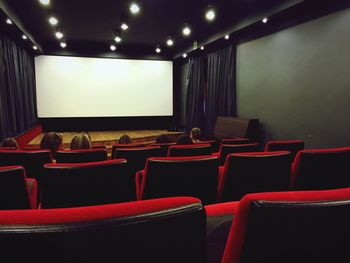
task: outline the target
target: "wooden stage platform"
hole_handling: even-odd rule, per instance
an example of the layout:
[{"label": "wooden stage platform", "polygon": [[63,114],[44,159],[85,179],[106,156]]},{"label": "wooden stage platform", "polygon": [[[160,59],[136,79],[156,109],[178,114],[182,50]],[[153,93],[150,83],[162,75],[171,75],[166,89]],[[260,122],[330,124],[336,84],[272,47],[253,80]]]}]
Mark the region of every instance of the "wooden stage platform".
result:
[{"label": "wooden stage platform", "polygon": [[[112,145],[117,143],[120,136],[126,134],[130,136],[133,142],[140,142],[151,143],[155,142],[155,138],[162,133],[166,134],[170,137],[172,141],[176,142],[178,136],[186,133],[184,132],[170,132],[166,130],[122,130],[120,131],[96,131],[86,132],[90,135],[93,145],[105,145],[109,148]],[[74,135],[78,134],[78,132],[60,132],[63,136],[63,147],[69,150],[71,140]],[[29,146],[39,146],[42,138],[45,134],[41,134],[33,139],[29,144]]]}]

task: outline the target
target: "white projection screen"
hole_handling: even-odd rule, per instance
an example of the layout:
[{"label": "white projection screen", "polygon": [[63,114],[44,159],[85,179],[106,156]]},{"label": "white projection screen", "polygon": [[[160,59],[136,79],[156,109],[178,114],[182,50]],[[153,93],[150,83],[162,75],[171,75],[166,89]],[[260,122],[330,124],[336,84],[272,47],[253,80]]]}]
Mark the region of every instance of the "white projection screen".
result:
[{"label": "white projection screen", "polygon": [[55,56],[42,56],[35,57],[36,85],[38,118],[47,118],[86,117],[118,117],[149,116],[173,116],[173,61],[141,60],[98,58]]}]

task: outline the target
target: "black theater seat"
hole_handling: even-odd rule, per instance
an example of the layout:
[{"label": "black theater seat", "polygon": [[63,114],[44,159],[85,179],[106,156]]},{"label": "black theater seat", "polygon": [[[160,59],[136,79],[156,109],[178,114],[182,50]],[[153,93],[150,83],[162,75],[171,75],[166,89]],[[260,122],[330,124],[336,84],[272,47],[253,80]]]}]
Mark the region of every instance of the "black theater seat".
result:
[{"label": "black theater seat", "polygon": [[293,161],[298,151],[303,150],[304,150],[305,144],[303,140],[282,140],[280,141],[269,141],[267,142],[265,147],[265,151],[290,151],[292,156],[292,159]]},{"label": "black theater seat", "polygon": [[196,143],[195,144],[185,145],[178,145],[170,146],[168,150],[168,157],[196,156],[211,155],[213,151],[212,152],[212,147],[210,143],[206,144]]},{"label": "black theater seat", "polygon": [[35,259],[35,263],[75,263],[122,262],[137,263],[141,262],[172,263],[186,262],[199,263],[206,263],[206,229],[205,212],[199,200],[190,197],[171,198],[107,205],[72,208],[46,209],[15,211],[0,211],[0,244],[2,251],[1,256],[13,262],[26,262],[30,258]]},{"label": "black theater seat", "polygon": [[103,161],[107,160],[107,150],[98,148],[96,149],[91,149],[71,150],[57,151],[56,154],[56,162],[59,163],[75,163],[94,162]]}]

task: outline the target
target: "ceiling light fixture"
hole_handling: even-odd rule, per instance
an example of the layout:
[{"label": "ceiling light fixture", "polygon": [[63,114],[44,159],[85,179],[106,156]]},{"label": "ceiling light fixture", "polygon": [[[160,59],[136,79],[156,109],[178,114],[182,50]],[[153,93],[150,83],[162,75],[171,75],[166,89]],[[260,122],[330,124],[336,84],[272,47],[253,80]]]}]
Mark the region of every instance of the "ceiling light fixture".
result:
[{"label": "ceiling light fixture", "polygon": [[127,30],[129,27],[127,23],[125,22],[124,21],[121,25],[121,29],[123,30]]},{"label": "ceiling light fixture", "polygon": [[115,41],[115,42],[119,43],[123,40],[122,39],[119,35],[116,35],[114,39]]},{"label": "ceiling light fixture", "polygon": [[185,53],[181,56],[184,58],[188,57],[187,56],[187,54]]},{"label": "ceiling light fixture", "polygon": [[116,50],[116,46],[114,45],[110,45],[110,49],[111,51],[115,51]]},{"label": "ceiling light fixture", "polygon": [[169,46],[173,46],[174,45],[174,41],[170,35],[166,42],[167,45]]},{"label": "ceiling light fixture", "polygon": [[138,4],[136,3],[132,3],[130,6],[130,12],[133,14],[138,14],[140,10],[140,8]]},{"label": "ceiling light fixture", "polygon": [[48,6],[50,4],[50,0],[39,0],[39,2],[43,5]]},{"label": "ceiling light fixture", "polygon": [[160,45],[158,43],[155,50],[157,52],[155,53],[160,53],[161,51]]},{"label": "ceiling light fixture", "polygon": [[186,24],[188,23],[186,23],[182,31],[183,35],[185,36],[189,36],[191,34],[191,30],[189,26]]},{"label": "ceiling light fixture", "polygon": [[14,24],[13,23],[10,18],[7,18],[6,21],[6,23],[12,25],[10,24]]},{"label": "ceiling light fixture", "polygon": [[39,49],[36,47],[38,46],[33,45],[35,46],[31,47],[35,50]]},{"label": "ceiling light fixture", "polygon": [[209,21],[213,21],[215,19],[216,13],[215,15],[215,10],[210,6],[208,6],[208,8],[205,14],[205,18]]},{"label": "ceiling light fixture", "polygon": [[61,39],[62,39],[64,35],[63,34],[61,30],[58,30],[58,32],[57,30],[55,34],[56,38]]},{"label": "ceiling light fixture", "polygon": [[49,21],[49,23],[53,26],[57,25],[58,23],[58,19],[56,17],[52,16],[51,16],[48,21]]},{"label": "ceiling light fixture", "polygon": [[267,23],[268,22],[268,18],[266,17],[262,19],[262,21],[263,23]]},{"label": "ceiling light fixture", "polygon": [[22,39],[27,40],[27,36],[23,34],[22,37]]},{"label": "ceiling light fixture", "polygon": [[227,34],[223,37],[227,40],[230,38],[229,34]]},{"label": "ceiling light fixture", "polygon": [[201,46],[200,49],[203,50],[204,50],[204,46]]},{"label": "ceiling light fixture", "polygon": [[61,42],[60,45],[62,48],[66,48],[67,45],[66,42]]}]

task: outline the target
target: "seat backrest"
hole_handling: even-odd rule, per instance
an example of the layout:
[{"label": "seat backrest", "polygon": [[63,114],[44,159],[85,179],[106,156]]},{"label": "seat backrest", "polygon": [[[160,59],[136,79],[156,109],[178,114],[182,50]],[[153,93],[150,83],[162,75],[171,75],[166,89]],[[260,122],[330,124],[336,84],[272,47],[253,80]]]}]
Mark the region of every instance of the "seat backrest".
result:
[{"label": "seat backrest", "polygon": [[131,192],[132,182],[131,177],[128,171],[127,161],[124,159],[118,159],[114,160],[88,163],[64,164],[49,164],[44,166],[45,174],[43,182],[42,199],[41,204],[43,208],[48,208],[69,207],[95,205],[122,202],[130,201],[132,199]]},{"label": "seat backrest", "polygon": [[198,142],[195,142],[195,144],[210,144],[212,149],[211,150],[212,153],[217,152],[219,151],[221,143],[221,140],[219,139],[210,139],[206,140],[202,140]]},{"label": "seat backrest", "polygon": [[37,263],[52,262],[56,263],[60,262],[71,263],[83,262],[87,263],[106,262],[169,262],[173,263],[184,262],[191,262],[206,263],[206,225],[204,209],[198,199],[187,197],[179,197],[118,204],[73,208],[27,210],[19,211],[0,211],[0,244],[2,248],[2,257],[11,258],[11,262],[23,262],[33,257]]},{"label": "seat backrest", "polygon": [[267,142],[265,147],[265,151],[289,151],[292,153],[291,154],[293,161],[298,151],[303,150],[304,150],[305,144],[303,140],[285,140],[283,141],[269,141]]},{"label": "seat backrest", "polygon": [[116,144],[112,145],[112,153],[111,155],[112,159],[115,158],[114,155],[116,149],[120,148],[124,148],[141,147],[145,147],[147,144],[143,142],[139,142],[141,143],[137,143],[123,144]]},{"label": "seat backrest", "polygon": [[168,152],[168,148],[171,146],[176,145],[176,142],[173,142],[169,143],[153,143],[148,146],[156,147],[160,147],[162,149],[161,152],[162,156],[165,157],[166,157]]},{"label": "seat backrest", "polygon": [[170,146],[168,150],[168,157],[179,157],[192,156],[196,156],[211,155],[212,153],[212,148],[210,144],[193,144],[189,145],[178,145]]},{"label": "seat backrest", "polygon": [[12,166],[16,165],[23,166],[25,169],[27,177],[34,178],[38,181],[39,187],[41,183],[41,178],[43,174],[43,168],[44,164],[50,163],[52,162],[50,150],[17,150],[1,151],[0,149],[0,166]]},{"label": "seat backrest", "polygon": [[218,158],[214,156],[200,156],[196,157],[178,157],[156,158],[150,158],[148,159],[145,171],[145,176],[143,179],[141,189],[141,199],[148,199],[162,197],[179,196],[184,195],[189,196],[193,196],[200,199],[205,204],[216,202],[218,179]]},{"label": "seat backrest", "polygon": [[26,179],[24,168],[20,166],[6,166],[4,167],[0,167],[0,188],[1,186],[0,195],[0,210],[7,209],[27,209],[31,208],[29,196],[26,185],[25,177]]},{"label": "seat backrest", "polygon": [[285,192],[250,194],[245,196],[240,202],[234,218],[221,263],[252,263],[263,262],[276,263],[285,262],[289,263],[296,262],[345,262],[349,257],[348,247],[350,232],[349,222],[350,218],[350,188],[345,189],[314,191]]},{"label": "seat backrest", "polygon": [[150,157],[161,157],[162,155],[162,151],[160,147],[135,147],[131,148],[118,148],[116,149],[114,154],[114,158],[122,159],[126,159],[128,163],[131,174],[132,175],[134,175],[137,171],[142,170],[145,168],[146,160]]},{"label": "seat backrest", "polygon": [[16,148],[14,147],[0,146],[0,150],[16,150]]},{"label": "seat backrest", "polygon": [[248,138],[225,138],[223,139],[222,140],[222,144],[236,145],[239,144],[248,144],[253,143],[252,139]]},{"label": "seat backrest", "polygon": [[80,150],[69,150],[57,151],[56,154],[56,162],[59,163],[77,163],[92,162],[96,162],[103,161],[107,160],[107,150],[105,149],[82,149]]},{"label": "seat backrest", "polygon": [[317,190],[350,187],[350,147],[346,147],[342,148],[327,149],[315,150],[303,150],[299,151],[295,158],[292,168],[292,174],[291,185],[293,189],[304,190],[310,190],[314,189]]},{"label": "seat backrest", "polygon": [[245,195],[249,193],[280,191],[287,191],[289,188],[291,169],[291,154],[287,151],[279,151],[275,152],[238,153],[227,155],[223,174],[222,201],[227,201],[240,200]]},{"label": "seat backrest", "polygon": [[260,146],[259,143],[252,143],[248,144],[236,144],[238,145],[232,144],[234,145],[230,144],[226,145],[227,144],[222,144],[220,150],[220,165],[223,165],[225,162],[227,155],[232,153],[251,152],[256,152],[260,150]]}]

